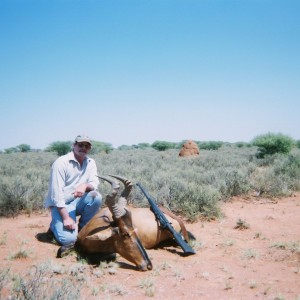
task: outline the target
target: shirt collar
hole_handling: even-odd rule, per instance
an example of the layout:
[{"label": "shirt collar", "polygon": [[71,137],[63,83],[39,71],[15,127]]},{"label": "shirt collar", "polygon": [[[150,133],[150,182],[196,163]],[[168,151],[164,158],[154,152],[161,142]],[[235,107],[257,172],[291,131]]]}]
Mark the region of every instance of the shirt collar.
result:
[{"label": "shirt collar", "polygon": [[[78,160],[76,159],[73,151],[72,151],[67,154],[69,162],[70,161],[74,161],[78,163],[79,164]],[[86,159],[85,157],[84,162],[89,162],[90,160],[88,156],[86,156]]]}]

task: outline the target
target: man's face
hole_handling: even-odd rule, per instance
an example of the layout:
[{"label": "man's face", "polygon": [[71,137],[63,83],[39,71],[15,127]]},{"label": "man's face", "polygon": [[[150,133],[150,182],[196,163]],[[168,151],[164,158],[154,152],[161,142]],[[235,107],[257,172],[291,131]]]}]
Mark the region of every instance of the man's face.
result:
[{"label": "man's face", "polygon": [[73,149],[75,154],[75,156],[80,156],[78,157],[84,158],[89,152],[91,148],[91,145],[89,143],[85,142],[76,142],[74,145]]}]

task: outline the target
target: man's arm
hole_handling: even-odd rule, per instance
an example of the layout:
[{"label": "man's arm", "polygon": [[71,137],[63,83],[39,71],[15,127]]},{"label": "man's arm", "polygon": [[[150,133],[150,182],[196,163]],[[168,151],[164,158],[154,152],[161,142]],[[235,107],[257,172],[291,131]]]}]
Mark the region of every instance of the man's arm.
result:
[{"label": "man's arm", "polygon": [[76,222],[70,217],[68,212],[66,208],[67,207],[57,207],[58,210],[62,218],[64,227],[69,230],[75,230],[76,226]]},{"label": "man's arm", "polygon": [[77,197],[82,197],[85,192],[88,192],[94,190],[94,189],[93,185],[86,183],[88,184],[84,183],[83,183],[78,186],[77,187],[74,193],[74,197],[76,198]]},{"label": "man's arm", "polygon": [[90,187],[91,189],[89,190],[97,190],[98,186],[99,186],[99,182],[97,166],[95,161],[93,160],[91,160],[88,165],[89,171],[88,173],[89,175],[86,182]]}]

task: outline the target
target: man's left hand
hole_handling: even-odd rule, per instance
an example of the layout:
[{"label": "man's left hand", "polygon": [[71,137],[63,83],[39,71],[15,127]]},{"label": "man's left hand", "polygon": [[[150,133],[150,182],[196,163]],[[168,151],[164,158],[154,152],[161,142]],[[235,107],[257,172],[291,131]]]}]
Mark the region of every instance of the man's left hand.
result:
[{"label": "man's left hand", "polygon": [[87,187],[87,184],[83,184],[85,183],[81,184],[76,188],[76,189],[74,193],[74,197],[76,198],[77,197],[82,197],[86,191]]}]

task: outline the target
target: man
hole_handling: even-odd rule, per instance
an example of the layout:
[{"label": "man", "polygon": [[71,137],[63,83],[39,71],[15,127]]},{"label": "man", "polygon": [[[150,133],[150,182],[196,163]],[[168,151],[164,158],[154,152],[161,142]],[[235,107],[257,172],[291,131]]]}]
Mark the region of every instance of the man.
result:
[{"label": "man", "polygon": [[[53,233],[56,240],[62,245],[58,250],[57,257],[62,257],[73,248],[77,238],[78,232],[97,212],[102,203],[102,196],[97,190],[99,183],[97,175],[97,167],[95,161],[87,156],[91,148],[91,141],[89,137],[85,135],[78,135],[75,139],[71,152],[58,158],[52,165],[49,186],[49,191],[44,203],[46,208],[50,208],[52,220],[50,224],[50,229]],[[78,226],[76,223],[76,216],[80,216]]]}]

